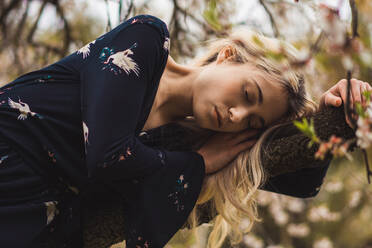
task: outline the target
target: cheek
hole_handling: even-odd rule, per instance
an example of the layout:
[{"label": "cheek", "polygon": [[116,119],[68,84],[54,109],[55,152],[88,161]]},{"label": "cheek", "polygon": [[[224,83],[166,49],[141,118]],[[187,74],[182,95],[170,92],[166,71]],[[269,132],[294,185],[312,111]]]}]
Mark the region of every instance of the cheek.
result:
[{"label": "cheek", "polygon": [[204,97],[201,97],[201,95],[196,95],[198,96],[194,96],[193,103],[193,115],[195,119],[199,126],[204,127],[205,127],[206,119],[206,112],[207,108],[206,106],[207,104]]}]

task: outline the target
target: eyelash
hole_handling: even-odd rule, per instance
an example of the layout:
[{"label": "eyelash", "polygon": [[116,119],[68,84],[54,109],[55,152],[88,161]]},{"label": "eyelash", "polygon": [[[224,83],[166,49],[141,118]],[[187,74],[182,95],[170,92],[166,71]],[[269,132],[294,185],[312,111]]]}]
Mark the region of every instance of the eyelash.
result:
[{"label": "eyelash", "polygon": [[[248,94],[246,90],[245,92],[245,96],[248,102],[250,103],[251,102],[248,96]],[[250,128],[253,126],[251,124],[253,123],[250,121],[249,120],[248,127]]]},{"label": "eyelash", "polygon": [[245,91],[245,95],[248,102],[250,102],[250,99],[249,99],[247,91]]}]

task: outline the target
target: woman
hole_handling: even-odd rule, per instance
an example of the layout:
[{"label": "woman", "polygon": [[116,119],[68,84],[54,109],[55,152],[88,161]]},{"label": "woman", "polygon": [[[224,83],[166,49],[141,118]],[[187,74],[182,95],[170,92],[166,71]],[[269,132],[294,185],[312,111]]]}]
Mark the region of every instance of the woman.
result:
[{"label": "woman", "polygon": [[[240,56],[239,50],[227,45],[205,61],[207,65],[183,66],[176,63],[168,56],[170,43],[168,30],[164,22],[152,15],[140,15],[129,19],[74,53],[40,70],[28,73],[0,88],[0,153],[1,157],[0,212],[0,243],[7,247],[44,247],[47,236],[54,236],[63,247],[82,247],[81,221],[83,217],[82,203],[89,198],[101,203],[121,198],[124,202],[126,247],[162,247],[184,223],[198,198],[206,174],[217,172],[227,165],[241,152],[251,148],[261,130],[281,121],[313,111],[316,107],[305,92],[303,81],[299,75],[290,72],[283,75],[266,61],[249,62],[250,52],[238,40],[234,41],[246,55]],[[145,146],[138,139],[140,132],[171,122],[182,120],[190,114],[199,127],[221,132],[211,138],[196,151],[173,151]],[[256,215],[252,195],[263,179],[259,162],[253,160],[252,155],[248,172],[235,165],[241,179],[246,179],[238,190],[243,190],[245,208],[239,210],[254,220]],[[215,238],[218,245],[225,234],[226,222],[221,221],[216,225]],[[342,93],[338,99],[331,97],[341,90],[329,93],[324,99],[326,104],[333,104],[335,100],[346,99]],[[223,191],[215,194],[215,200],[222,200]],[[260,139],[251,152],[256,154]],[[354,91],[355,99],[360,99],[360,92]],[[202,189],[207,192],[212,189],[207,185]],[[235,221],[237,215],[225,216]],[[226,209],[230,202],[219,205]],[[358,81],[358,87],[364,84]]]}]

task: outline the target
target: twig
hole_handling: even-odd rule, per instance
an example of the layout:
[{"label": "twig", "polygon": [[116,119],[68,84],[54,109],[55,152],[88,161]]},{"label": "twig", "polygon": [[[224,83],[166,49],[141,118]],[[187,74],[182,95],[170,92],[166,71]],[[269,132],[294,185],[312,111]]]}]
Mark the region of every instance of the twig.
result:
[{"label": "twig", "polygon": [[54,2],[57,12],[59,14],[64,23],[64,32],[65,30],[64,37],[64,44],[61,52],[61,56],[65,56],[67,54],[69,46],[71,42],[71,34],[69,24],[64,14],[63,8],[61,7],[59,2],[57,1]]},{"label": "twig", "polygon": [[110,31],[112,29],[110,17],[109,8],[108,0],[105,0],[106,6],[106,10],[108,21],[106,28],[106,32]]},{"label": "twig", "polygon": [[268,8],[265,2],[263,1],[265,0],[259,0],[259,2],[262,6],[268,15],[270,20],[270,21],[274,34],[275,37],[279,37],[280,35],[278,28],[271,12]]},{"label": "twig", "polygon": [[131,0],[130,3],[127,13],[124,19],[124,20],[128,19],[129,16],[131,11],[132,11],[134,4],[133,5],[133,0]]},{"label": "twig", "polygon": [[[349,0],[349,4],[351,9],[352,15],[352,37],[348,39],[347,47],[348,46],[352,45],[351,44],[352,39],[359,37],[358,30],[358,10],[356,5],[355,0]],[[349,69],[347,72],[347,95],[346,106],[345,111],[346,109],[346,114],[354,127],[353,126],[354,132],[357,127],[357,126],[356,119],[355,121],[353,117],[352,119],[351,113],[355,114],[355,110],[351,110],[350,103],[350,96],[352,88],[351,87],[351,73],[352,73]],[[365,163],[366,167],[366,174],[368,183],[370,184],[370,178],[372,175],[372,171],[370,170],[367,153],[365,149],[362,149],[364,156]]]},{"label": "twig", "polygon": [[352,18],[352,38],[357,37],[359,37],[358,30],[357,32],[358,26],[358,11],[356,5],[355,0],[349,0],[350,8],[351,8]]},{"label": "twig", "polygon": [[366,171],[368,183],[370,184],[370,176],[372,176],[372,172],[371,172],[369,164],[368,159],[367,153],[365,149],[362,149],[363,155],[364,155],[364,159],[366,164]]}]

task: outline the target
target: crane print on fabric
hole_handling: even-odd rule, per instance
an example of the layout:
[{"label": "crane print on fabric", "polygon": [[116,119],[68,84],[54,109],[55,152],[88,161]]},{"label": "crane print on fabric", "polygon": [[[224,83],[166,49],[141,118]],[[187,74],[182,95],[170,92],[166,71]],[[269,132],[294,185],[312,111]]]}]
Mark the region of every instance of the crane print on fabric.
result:
[{"label": "crane print on fabric", "polygon": [[139,68],[137,64],[129,55],[133,55],[135,53],[131,50],[137,47],[137,43],[135,42],[131,47],[123,51],[121,51],[115,52],[113,48],[104,47],[101,52],[99,57],[102,62],[104,65],[102,69],[102,70],[106,70],[107,69],[111,71],[116,75],[122,73],[124,70],[127,74],[128,76],[131,71],[132,71],[138,76],[139,72]]},{"label": "crane print on fabric", "polygon": [[8,103],[11,108],[18,109],[20,113],[20,114],[17,119],[20,120],[24,120],[26,119],[28,114],[31,114],[31,116],[35,116],[41,119],[42,119],[42,116],[37,113],[31,111],[29,106],[28,104],[23,102],[19,99],[18,102],[13,101],[13,100],[8,97]]},{"label": "crane print on fabric", "polygon": [[84,140],[85,154],[87,154],[87,144],[89,144],[88,137],[89,133],[89,129],[85,122],[84,121],[82,122],[83,130]]},{"label": "crane print on fabric", "polygon": [[90,52],[90,46],[94,44],[95,44],[96,40],[93,41],[87,44],[81,48],[77,51],[77,54],[81,54],[83,55],[83,59],[84,59],[89,56]]},{"label": "crane print on fabric", "polygon": [[47,221],[46,225],[50,225],[49,224],[55,217],[59,212],[56,205],[59,203],[56,201],[47,201],[49,202],[44,202],[45,208],[46,206],[46,211]]},{"label": "crane print on fabric", "polygon": [[183,198],[186,193],[189,186],[189,184],[184,181],[184,176],[182,173],[179,178],[177,180],[177,184],[175,187],[175,192],[171,193],[168,195],[168,199],[175,205],[178,212],[184,210],[184,207]]},{"label": "crane print on fabric", "polygon": [[0,159],[0,164],[1,166],[2,162],[6,160],[9,156],[7,155],[3,155],[5,156],[1,156]]},{"label": "crane print on fabric", "polygon": [[166,37],[164,42],[163,47],[166,51],[169,51],[170,45],[170,39],[167,37]]}]

